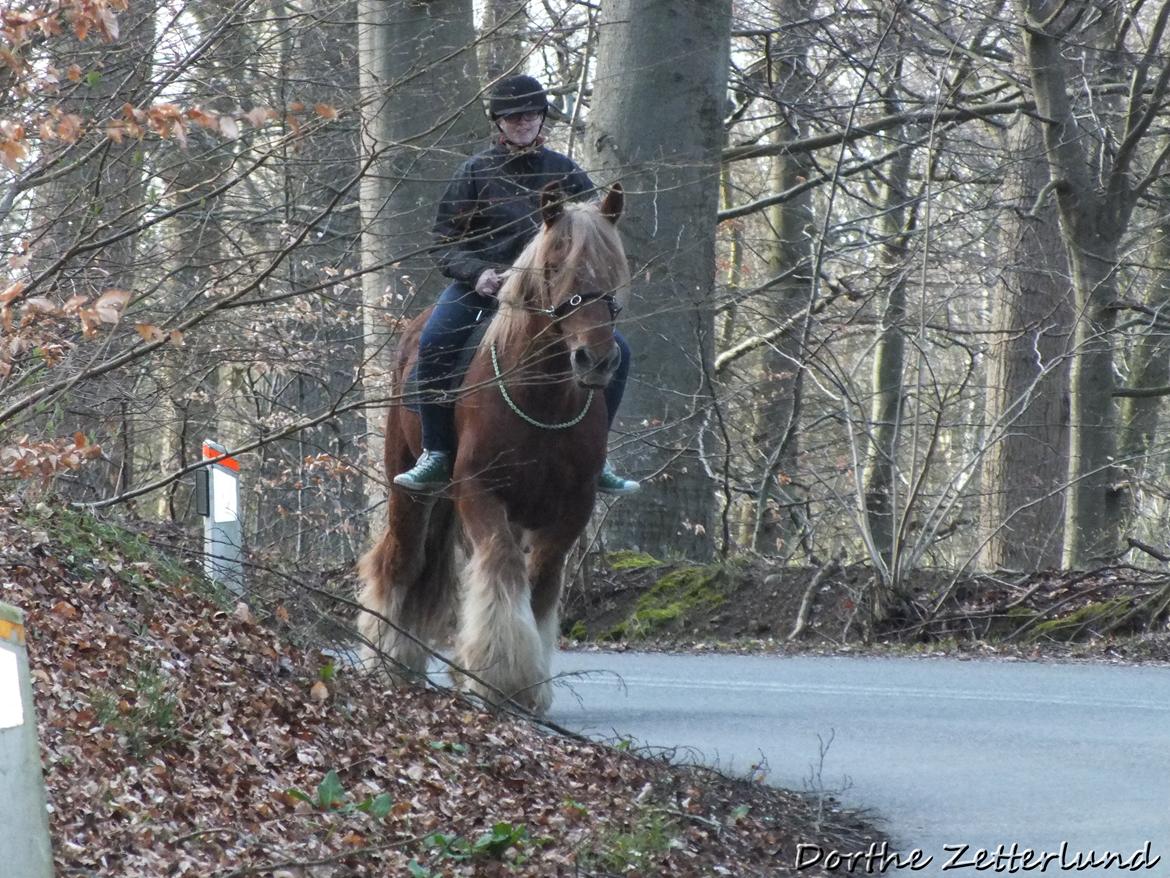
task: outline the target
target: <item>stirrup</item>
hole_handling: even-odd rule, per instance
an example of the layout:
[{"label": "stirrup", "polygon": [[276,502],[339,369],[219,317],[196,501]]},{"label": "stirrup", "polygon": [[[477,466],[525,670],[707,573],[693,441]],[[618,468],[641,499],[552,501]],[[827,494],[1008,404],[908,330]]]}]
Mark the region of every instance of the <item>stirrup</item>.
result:
[{"label": "stirrup", "polygon": [[617,474],[607,461],[597,480],[597,491],[604,493],[621,496],[633,494],[641,490],[641,486],[638,481],[627,479]]},{"label": "stirrup", "polygon": [[392,483],[411,492],[428,493],[439,492],[449,485],[451,477],[451,456],[446,452],[424,450],[413,468],[394,477]]}]

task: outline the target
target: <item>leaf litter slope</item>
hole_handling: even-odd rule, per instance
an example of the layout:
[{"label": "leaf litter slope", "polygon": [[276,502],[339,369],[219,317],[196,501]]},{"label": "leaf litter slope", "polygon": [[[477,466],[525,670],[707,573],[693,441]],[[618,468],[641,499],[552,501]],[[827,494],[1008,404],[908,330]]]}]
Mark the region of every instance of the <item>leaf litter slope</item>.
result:
[{"label": "leaf litter slope", "polygon": [[557,734],[524,721],[485,712],[447,692],[385,689],[358,674],[329,673],[324,655],[296,645],[290,631],[263,627],[245,607],[228,608],[204,596],[196,575],[116,528],[42,506],[35,510],[0,506],[0,598],[25,610],[58,875],[98,876],[299,876],[580,875],[792,875],[796,846],[803,843],[846,851],[862,850],[880,838],[869,825],[825,802]]}]

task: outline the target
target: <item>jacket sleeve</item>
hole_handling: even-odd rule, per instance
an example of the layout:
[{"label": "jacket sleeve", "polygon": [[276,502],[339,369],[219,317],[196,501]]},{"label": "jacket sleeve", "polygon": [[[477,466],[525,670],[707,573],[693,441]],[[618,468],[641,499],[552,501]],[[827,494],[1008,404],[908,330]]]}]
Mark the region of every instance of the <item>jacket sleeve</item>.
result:
[{"label": "jacket sleeve", "polygon": [[494,266],[477,256],[466,239],[472,234],[471,223],[479,206],[478,187],[469,161],[461,167],[448,186],[440,202],[432,232],[436,240],[435,259],[442,273],[446,276],[473,286],[482,271]]}]

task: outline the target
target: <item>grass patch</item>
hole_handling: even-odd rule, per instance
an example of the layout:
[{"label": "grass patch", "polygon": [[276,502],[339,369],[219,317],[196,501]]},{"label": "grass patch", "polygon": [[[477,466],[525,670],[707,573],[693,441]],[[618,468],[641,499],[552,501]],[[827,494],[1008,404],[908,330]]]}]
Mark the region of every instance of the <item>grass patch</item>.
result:
[{"label": "grass patch", "polygon": [[113,522],[105,521],[85,511],[42,503],[28,509],[21,517],[21,523],[34,533],[42,532],[45,540],[53,544],[61,555],[59,559],[75,571],[92,568],[97,561],[118,575],[119,579],[144,592],[157,591],[161,587],[190,588],[224,607],[231,606],[230,596],[222,589],[192,570],[192,568],[168,556],[151,545],[145,537]]},{"label": "grass patch", "polygon": [[682,829],[677,822],[659,810],[647,808],[637,813],[634,824],[627,828],[613,828],[596,837],[593,846],[578,855],[578,866],[587,870],[619,875],[634,874],[656,874],[662,856],[681,843]]},{"label": "grass patch", "polygon": [[106,727],[116,732],[128,751],[135,757],[141,757],[178,739],[178,699],[175,693],[176,683],[157,667],[145,666],[140,668],[134,679],[117,691],[100,691],[93,696],[92,705],[98,720]]}]

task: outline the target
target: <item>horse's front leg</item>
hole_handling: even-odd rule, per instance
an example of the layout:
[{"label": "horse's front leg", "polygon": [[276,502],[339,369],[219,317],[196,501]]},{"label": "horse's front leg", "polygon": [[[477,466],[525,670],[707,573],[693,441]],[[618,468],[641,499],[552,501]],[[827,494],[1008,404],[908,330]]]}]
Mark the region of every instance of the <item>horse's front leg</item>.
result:
[{"label": "horse's front leg", "polygon": [[560,601],[563,584],[565,559],[577,537],[576,532],[552,532],[538,531],[528,533],[528,558],[529,577],[532,584],[532,606],[537,628],[541,636],[546,665],[551,666],[551,660],[560,634]]},{"label": "horse's front leg", "polygon": [[471,556],[465,571],[455,658],[456,664],[477,676],[488,688],[469,678],[463,682],[464,687],[495,703],[506,697],[536,712],[545,712],[552,702],[548,657],[532,608],[532,591],[519,530],[510,525],[505,506],[486,491],[468,491],[458,504],[465,534],[471,546]]}]

